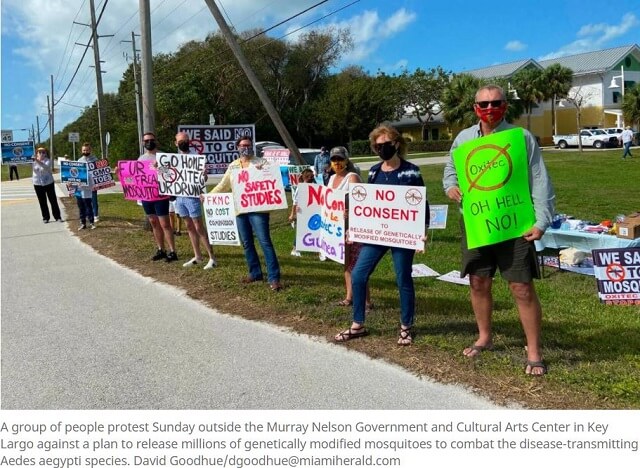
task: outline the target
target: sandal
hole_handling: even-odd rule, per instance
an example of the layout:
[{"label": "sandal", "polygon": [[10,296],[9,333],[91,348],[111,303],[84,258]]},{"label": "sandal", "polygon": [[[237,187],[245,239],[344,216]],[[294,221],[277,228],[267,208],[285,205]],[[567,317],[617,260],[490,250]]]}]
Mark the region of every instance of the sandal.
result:
[{"label": "sandal", "polygon": [[411,345],[413,340],[412,333],[411,334],[412,327],[404,328],[401,326],[398,340],[397,344],[401,346],[407,346]]},{"label": "sandal", "polygon": [[337,306],[341,306],[345,307],[352,306],[353,302],[354,301],[347,299],[345,299],[336,303]]},{"label": "sandal", "polygon": [[474,344],[469,347],[465,348],[462,353],[466,357],[473,358],[479,355],[485,351],[493,351],[493,345],[494,344],[490,343],[486,345],[478,345]]},{"label": "sandal", "polygon": [[350,327],[349,329],[345,330],[334,337],[334,341],[339,342],[344,342],[355,339],[367,336],[370,333],[363,327],[365,326],[361,326],[356,328]]},{"label": "sandal", "polygon": [[[544,361],[533,361],[527,360],[525,366],[525,374],[534,377],[541,377],[547,373],[547,367]],[[536,368],[542,369],[542,373],[535,373],[531,372]]]}]

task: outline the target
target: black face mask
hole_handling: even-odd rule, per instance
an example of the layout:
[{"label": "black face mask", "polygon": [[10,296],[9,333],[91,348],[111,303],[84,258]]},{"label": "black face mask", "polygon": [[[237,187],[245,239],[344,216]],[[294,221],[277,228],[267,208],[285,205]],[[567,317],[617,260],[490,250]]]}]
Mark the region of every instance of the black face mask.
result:
[{"label": "black face mask", "polygon": [[147,141],[149,142],[145,142],[144,145],[145,149],[149,150],[150,151],[155,149],[156,147],[156,142],[154,141]]},{"label": "black face mask", "polygon": [[386,142],[379,145],[377,151],[380,158],[386,161],[391,159],[395,155],[397,151],[394,142]]},{"label": "black face mask", "polygon": [[179,142],[178,145],[177,144],[179,150],[183,152],[188,152],[190,146],[188,142]]},{"label": "black face mask", "polygon": [[86,152],[83,152],[82,155],[86,157],[90,156],[90,153]]}]

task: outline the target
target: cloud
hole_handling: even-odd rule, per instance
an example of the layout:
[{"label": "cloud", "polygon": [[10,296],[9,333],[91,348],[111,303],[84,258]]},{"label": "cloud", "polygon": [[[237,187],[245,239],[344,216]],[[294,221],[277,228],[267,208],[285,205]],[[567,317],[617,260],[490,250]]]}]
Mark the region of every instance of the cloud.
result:
[{"label": "cloud", "polygon": [[577,34],[578,39],[564,46],[557,50],[539,58],[541,60],[549,59],[571,55],[592,51],[605,47],[607,43],[626,34],[640,26],[640,20],[632,13],[626,13],[622,18],[619,24],[615,25],[610,25],[605,23],[589,24],[582,26]]},{"label": "cloud", "polygon": [[527,45],[518,40],[512,40],[514,41],[510,41],[505,45],[504,49],[510,51],[521,51],[527,48]]}]

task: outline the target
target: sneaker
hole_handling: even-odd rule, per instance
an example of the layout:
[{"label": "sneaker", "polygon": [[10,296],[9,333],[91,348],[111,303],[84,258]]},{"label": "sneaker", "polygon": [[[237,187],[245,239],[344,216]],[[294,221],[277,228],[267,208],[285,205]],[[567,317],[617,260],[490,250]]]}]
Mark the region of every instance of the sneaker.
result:
[{"label": "sneaker", "polygon": [[215,259],[211,258],[208,262],[204,267],[203,269],[205,270],[212,269],[212,268],[217,266],[217,263]]},{"label": "sneaker", "polygon": [[81,225],[78,229],[78,231],[86,229],[86,225]]},{"label": "sneaker", "polygon": [[166,252],[164,250],[160,249],[159,248],[156,252],[156,254],[152,257],[152,261],[157,261],[163,259],[165,259],[167,256]]},{"label": "sneaker", "polygon": [[291,256],[301,257],[301,253],[297,251],[298,250],[294,248],[291,252]]},{"label": "sneaker", "polygon": [[90,224],[90,229],[92,229],[92,230],[96,228],[95,224],[91,223],[93,224]]},{"label": "sneaker", "polygon": [[49,223],[49,220],[47,219],[43,219],[43,223],[45,224]]},{"label": "sneaker", "polygon": [[64,221],[60,218],[56,219],[56,222],[62,222]]},{"label": "sneaker", "polygon": [[97,223],[99,221],[99,217],[97,216],[95,216],[94,219],[94,223]]},{"label": "sneaker", "polygon": [[165,262],[169,263],[173,261],[177,261],[178,259],[177,253],[173,251],[166,254]]},{"label": "sneaker", "polygon": [[197,265],[203,261],[201,260],[199,260],[195,257],[183,264],[183,267],[191,267]]}]

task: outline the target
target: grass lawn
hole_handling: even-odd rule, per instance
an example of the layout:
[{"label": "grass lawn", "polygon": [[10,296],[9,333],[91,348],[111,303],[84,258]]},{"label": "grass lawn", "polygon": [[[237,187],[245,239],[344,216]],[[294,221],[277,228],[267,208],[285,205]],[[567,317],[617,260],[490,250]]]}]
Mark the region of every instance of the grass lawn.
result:
[{"label": "grass lawn", "polygon": [[[20,165],[17,165],[18,173],[20,178],[27,178],[32,176],[32,168],[31,164],[24,164]],[[6,181],[10,181],[9,172],[9,164],[2,164],[1,169],[1,177],[0,179],[2,182]]]},{"label": "grass lawn", "polygon": [[[390,257],[386,255],[371,279],[372,299],[376,306],[366,319],[370,337],[340,345],[402,366],[413,373],[439,381],[464,385],[502,404],[516,403],[532,408],[607,409],[640,409],[640,307],[606,306],[598,302],[595,277],[555,271],[535,283],[543,308],[543,347],[550,374],[541,379],[524,376],[523,334],[516,310],[505,282],[498,278],[494,286],[494,350],[471,360],[461,356],[461,350],[475,341],[476,329],[467,288],[431,278],[417,278],[416,338],[412,347],[398,347],[396,343],[399,321],[398,295]],[[155,246],[150,232],[143,229],[142,209],[118,194],[100,196],[100,222],[97,230],[80,232],[79,236],[98,251],[143,274],[182,288],[191,296],[223,312],[289,327],[293,331],[330,339],[350,323],[350,309],[333,305],[344,297],[344,282],[341,265],[318,261],[317,255],[308,253],[299,258],[289,256],[294,234],[287,220],[287,209],[272,213],[270,228],[280,261],[285,289],[279,293],[272,293],[265,282],[241,286],[238,280],[247,274],[242,248],[214,246],[220,267],[209,271],[181,268],[182,263],[192,257],[188,236],[176,237],[180,262],[169,264],[150,262]],[[557,211],[596,222],[640,209],[640,158],[622,161],[618,150],[582,153],[544,151],[544,157],[556,189]],[[455,206],[450,205],[447,229],[433,231],[426,252],[416,255],[415,263],[425,263],[442,274],[459,268],[460,250],[459,215]],[[442,164],[422,167],[430,202],[434,204],[449,203],[441,190]],[[72,232],[76,233],[77,208],[73,200],[65,200]]]}]

